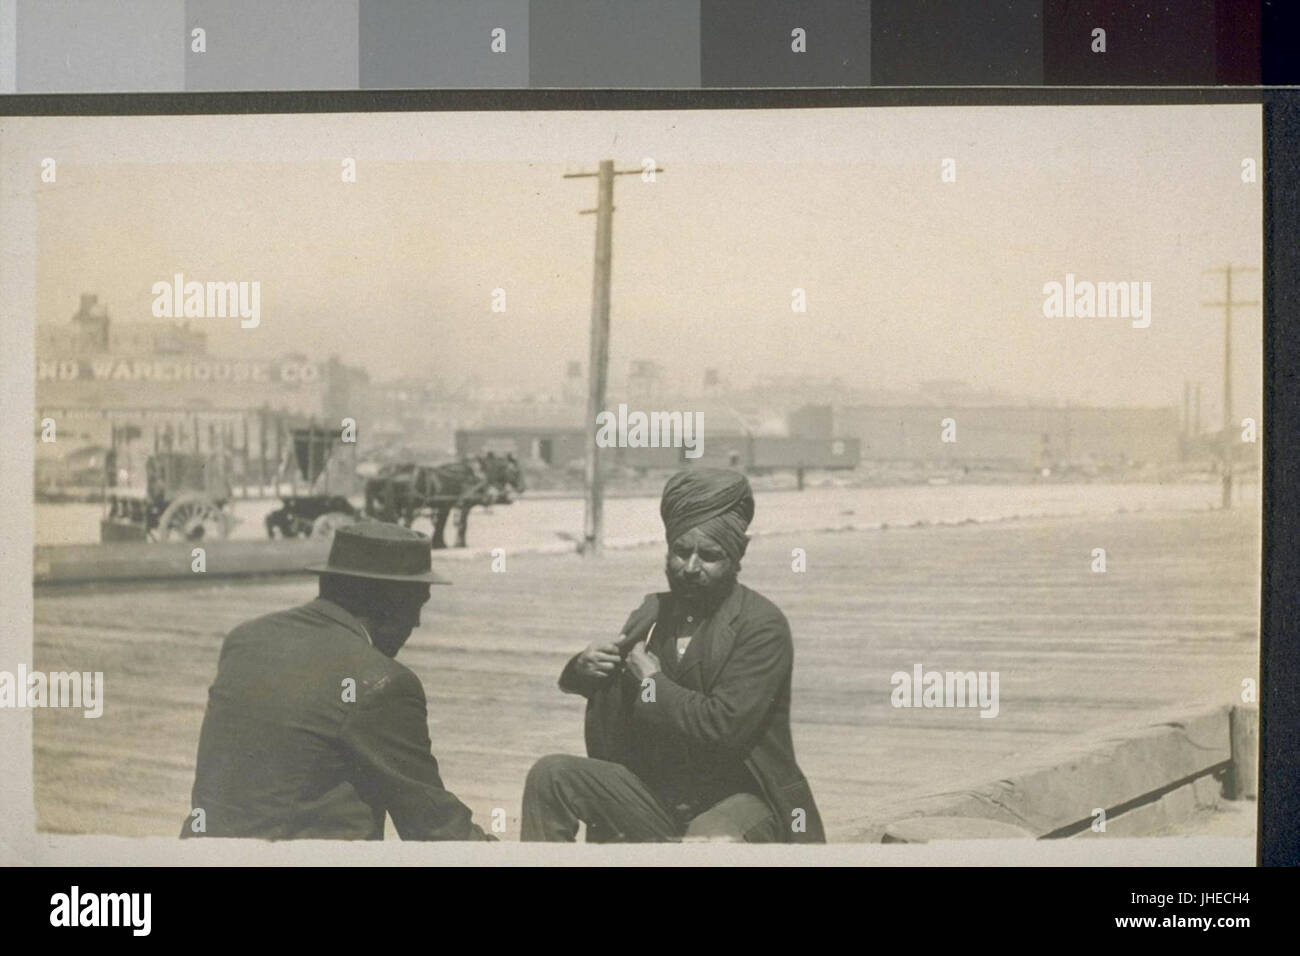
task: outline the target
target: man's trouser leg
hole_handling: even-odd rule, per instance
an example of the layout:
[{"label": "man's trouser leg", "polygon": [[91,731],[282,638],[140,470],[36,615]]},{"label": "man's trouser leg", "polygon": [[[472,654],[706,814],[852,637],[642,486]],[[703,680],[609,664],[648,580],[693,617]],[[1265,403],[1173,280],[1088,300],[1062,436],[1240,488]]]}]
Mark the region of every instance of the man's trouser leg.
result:
[{"label": "man's trouser leg", "polygon": [[782,837],[780,826],[766,802],[754,794],[740,793],[728,797],[692,819],[687,826],[684,836],[685,841],[703,840],[725,842],[753,842],[757,843],[780,842]]},{"label": "man's trouser leg", "polygon": [[599,828],[602,833],[614,840],[636,842],[667,842],[680,838],[682,829],[642,780],[621,764],[567,755],[550,755],[539,760],[528,773],[523,797],[521,837],[524,841],[575,841],[579,822]]}]

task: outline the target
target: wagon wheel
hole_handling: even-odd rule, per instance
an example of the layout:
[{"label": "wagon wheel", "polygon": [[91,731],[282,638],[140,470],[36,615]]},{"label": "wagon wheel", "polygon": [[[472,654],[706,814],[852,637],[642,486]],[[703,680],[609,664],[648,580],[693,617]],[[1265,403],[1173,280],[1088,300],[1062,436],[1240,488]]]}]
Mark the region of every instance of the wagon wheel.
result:
[{"label": "wagon wheel", "polygon": [[158,531],[159,539],[165,541],[196,541],[208,538],[224,539],[228,536],[231,523],[229,517],[215,501],[201,494],[185,494],[170,503],[159,519]]},{"label": "wagon wheel", "polygon": [[359,520],[352,515],[342,512],[328,512],[317,517],[312,524],[310,534],[311,538],[319,538],[332,539],[334,533],[338,528],[354,524]]}]

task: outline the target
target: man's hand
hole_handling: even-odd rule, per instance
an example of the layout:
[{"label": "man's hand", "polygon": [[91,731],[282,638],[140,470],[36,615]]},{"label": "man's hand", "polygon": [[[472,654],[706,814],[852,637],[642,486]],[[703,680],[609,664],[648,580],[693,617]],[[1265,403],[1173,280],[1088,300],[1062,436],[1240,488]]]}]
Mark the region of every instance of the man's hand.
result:
[{"label": "man's hand", "polygon": [[595,641],[578,656],[576,670],[579,675],[586,678],[604,679],[614,673],[622,660],[617,644],[610,641]]},{"label": "man's hand", "polygon": [[631,649],[626,659],[627,673],[638,681],[642,681],[661,671],[661,664],[656,655],[648,651],[644,641],[640,641]]}]

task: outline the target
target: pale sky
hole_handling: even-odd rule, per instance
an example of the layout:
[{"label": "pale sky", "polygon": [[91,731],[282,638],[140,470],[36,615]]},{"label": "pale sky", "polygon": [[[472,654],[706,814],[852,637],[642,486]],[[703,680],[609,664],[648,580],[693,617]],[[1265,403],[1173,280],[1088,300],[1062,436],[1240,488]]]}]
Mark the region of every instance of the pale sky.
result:
[{"label": "pale sky", "polygon": [[[633,170],[648,156],[665,168],[654,183],[620,176],[615,195],[611,370],[620,375],[634,357],[658,360],[683,382],[697,383],[706,366],[741,386],[766,373],[840,378],[861,385],[898,389],[945,377],[1019,394],[1097,404],[1178,405],[1185,377],[1203,385],[1203,422],[1217,426],[1222,372],[1222,311],[1200,305],[1222,297],[1222,277],[1203,272],[1220,264],[1261,265],[1261,184],[1241,182],[1242,159],[1261,160],[1259,106],[1214,106],[950,108],[572,113],[351,114],[308,116],[83,118],[0,120],[0,145],[23,158],[59,157],[58,183],[31,181],[39,226],[35,296],[39,321],[67,322],[82,291],[97,292],[117,321],[150,321],[151,284],[181,271],[187,279],[261,281],[262,326],[241,331],[237,320],[203,319],[212,353],[233,356],[340,353],[381,379],[433,370],[453,386],[472,372],[489,385],[550,390],[571,358],[586,361],[593,245],[595,180],[560,178],[608,157]],[[1151,281],[1153,321],[1141,331],[1124,319],[1048,319],[1042,313],[1044,282],[1063,282],[1068,271],[1082,281]],[[1234,388],[1240,416],[1259,411],[1262,350],[1260,309],[1236,313]],[[1260,299],[1260,276],[1239,277],[1236,297]],[[341,182],[341,157],[356,158],[358,183]],[[807,291],[807,314],[790,311],[794,287]],[[940,182],[940,162],[956,159],[956,183]],[[491,292],[506,289],[507,313],[490,312]]]}]

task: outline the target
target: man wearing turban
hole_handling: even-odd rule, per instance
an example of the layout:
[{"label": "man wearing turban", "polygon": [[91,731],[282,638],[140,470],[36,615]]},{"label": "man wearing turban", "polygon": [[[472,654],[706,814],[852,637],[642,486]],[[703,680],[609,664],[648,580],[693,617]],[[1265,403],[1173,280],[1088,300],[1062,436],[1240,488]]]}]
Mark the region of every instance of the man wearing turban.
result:
[{"label": "man wearing turban", "polygon": [[595,642],[568,662],[560,678],[560,689],[587,697],[585,732],[588,756],[552,755],[539,759],[528,775],[523,799],[522,839],[572,842],[583,822],[589,840],[648,841],[715,839],[755,842],[824,842],[822,825],[807,782],[795,761],[789,720],[793,647],[789,624],[775,604],[737,581],[754,511],[753,493],[744,475],[724,469],[692,468],[675,474],[665,485],[660,509],[668,547],[666,569],[669,591],[651,594],[629,618],[617,640]]}]

